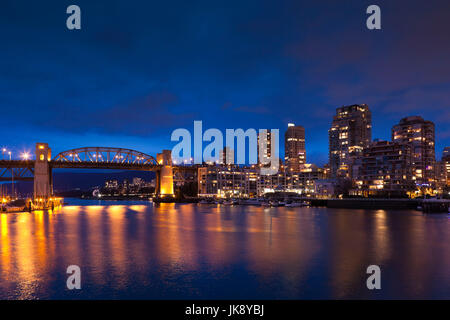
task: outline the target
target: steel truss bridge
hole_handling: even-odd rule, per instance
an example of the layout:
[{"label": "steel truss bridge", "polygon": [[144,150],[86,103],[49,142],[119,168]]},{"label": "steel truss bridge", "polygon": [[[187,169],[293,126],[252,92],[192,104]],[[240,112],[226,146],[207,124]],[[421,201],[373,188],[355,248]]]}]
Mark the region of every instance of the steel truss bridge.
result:
[{"label": "steel truss bridge", "polygon": [[120,169],[154,171],[161,167],[161,166],[154,157],[141,152],[129,149],[102,147],[88,147],[84,148],[79,148],[66,151],[59,153],[51,162],[52,168],[91,168]]},{"label": "steel truss bridge", "polygon": [[16,181],[32,181],[34,174],[34,161],[28,160],[0,160],[0,181],[11,181],[12,177]]},{"label": "steel truss bridge", "polygon": [[39,194],[41,189],[38,184],[49,185],[44,190],[47,188],[50,192],[44,192],[39,196],[46,197],[52,195],[46,193],[52,193],[52,170],[62,168],[128,170],[139,171],[151,171],[156,172],[157,184],[157,193],[164,189],[166,194],[173,195],[173,187],[167,185],[173,185],[173,182],[183,182],[186,173],[192,174],[196,174],[198,166],[172,166],[171,155],[170,150],[165,150],[160,154],[156,158],[152,156],[135,150],[123,148],[103,147],[90,147],[78,148],[65,151],[58,154],[52,159],[50,157],[50,150],[47,144],[36,143],[36,160],[0,160],[0,181],[34,181],[34,191],[35,197]]}]

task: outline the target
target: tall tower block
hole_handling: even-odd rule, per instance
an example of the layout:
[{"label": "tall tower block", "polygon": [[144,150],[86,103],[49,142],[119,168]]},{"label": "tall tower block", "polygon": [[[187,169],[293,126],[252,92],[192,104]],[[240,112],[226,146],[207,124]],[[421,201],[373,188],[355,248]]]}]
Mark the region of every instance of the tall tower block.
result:
[{"label": "tall tower block", "polygon": [[285,133],[285,162],[287,169],[291,172],[300,172],[301,168],[306,162],[305,137],[305,129],[301,126],[297,126],[289,122],[287,131]]},{"label": "tall tower block", "polygon": [[157,186],[157,193],[162,196],[174,196],[173,181],[173,174],[172,161],[171,150],[163,150],[162,153],[157,153],[157,160],[158,164],[162,165],[161,170],[156,174],[159,175],[156,180],[158,181]]},{"label": "tall tower block", "polygon": [[47,143],[36,143],[36,156],[34,172],[34,198],[47,198],[51,196],[53,192],[52,184],[51,179],[51,170],[49,164],[50,159],[51,161],[51,149],[49,148]]}]

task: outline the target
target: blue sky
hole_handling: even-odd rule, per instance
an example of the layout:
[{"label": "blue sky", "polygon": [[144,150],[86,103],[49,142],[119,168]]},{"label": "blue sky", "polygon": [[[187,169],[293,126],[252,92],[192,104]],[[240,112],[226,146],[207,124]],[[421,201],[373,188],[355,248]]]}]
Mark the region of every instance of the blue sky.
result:
[{"label": "blue sky", "polygon": [[[338,1],[131,1],[46,1],[3,0],[0,12],[0,33],[2,40],[0,55],[0,106],[2,110],[2,132],[0,144],[12,148],[15,154],[24,150],[33,150],[35,142],[48,142],[54,153],[81,146],[108,146],[133,148],[153,155],[164,148],[171,149],[170,133],[180,127],[192,129],[194,120],[202,120],[204,128],[279,128],[282,136],[288,122],[304,125],[306,132],[307,161],[322,165],[327,161],[328,143],[327,131],[336,108],[343,105],[358,103],[368,103],[373,115],[373,138],[390,139],[390,128],[404,116],[419,115],[436,123],[436,150],[439,157],[443,148],[450,145],[450,40],[449,1],[368,1],[360,0]],[[382,30],[370,31],[365,26],[367,6],[375,3],[382,8]],[[82,12],[82,30],[70,31],[65,27],[67,5],[78,4]]]}]

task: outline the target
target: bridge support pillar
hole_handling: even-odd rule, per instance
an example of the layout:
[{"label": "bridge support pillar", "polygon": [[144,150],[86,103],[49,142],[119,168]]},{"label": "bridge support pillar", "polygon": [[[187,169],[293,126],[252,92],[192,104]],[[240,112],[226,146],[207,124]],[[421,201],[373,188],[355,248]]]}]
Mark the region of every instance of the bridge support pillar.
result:
[{"label": "bridge support pillar", "polygon": [[157,171],[156,186],[156,191],[157,195],[162,196],[174,196],[173,179],[173,172],[172,163],[171,150],[163,150],[163,152],[157,154],[157,160],[158,164],[163,165],[158,173]]},{"label": "bridge support pillar", "polygon": [[53,193],[51,174],[51,169],[49,165],[49,162],[51,158],[51,149],[49,148],[47,143],[36,143],[36,157],[34,171],[34,198],[46,198],[50,197]]}]

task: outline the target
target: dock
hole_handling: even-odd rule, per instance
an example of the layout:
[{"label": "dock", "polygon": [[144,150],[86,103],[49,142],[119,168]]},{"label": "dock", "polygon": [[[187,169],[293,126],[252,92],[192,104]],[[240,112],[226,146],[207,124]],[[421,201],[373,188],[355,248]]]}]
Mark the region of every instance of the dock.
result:
[{"label": "dock", "polygon": [[450,200],[440,199],[426,199],[428,200],[423,200],[421,204],[423,212],[426,213],[450,213],[449,211],[450,205]]}]

